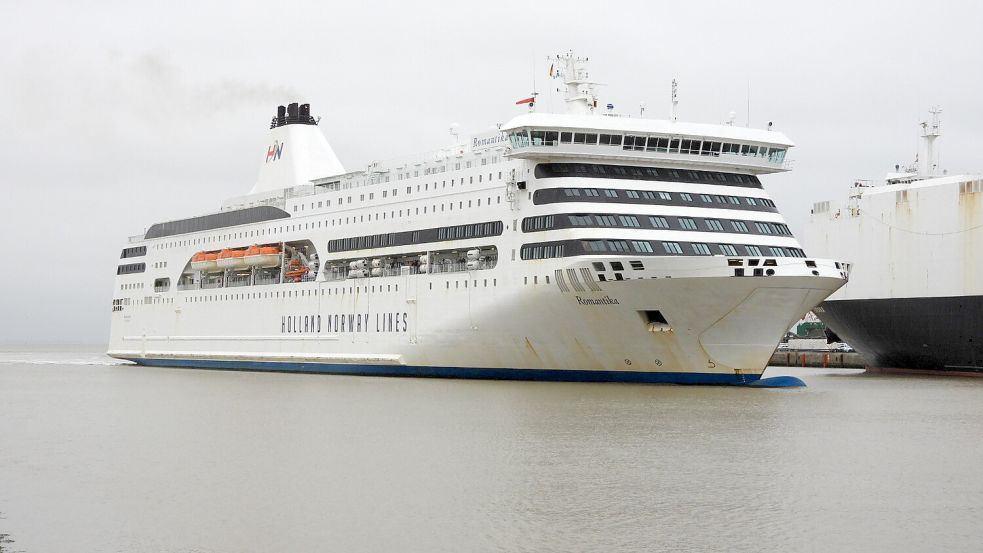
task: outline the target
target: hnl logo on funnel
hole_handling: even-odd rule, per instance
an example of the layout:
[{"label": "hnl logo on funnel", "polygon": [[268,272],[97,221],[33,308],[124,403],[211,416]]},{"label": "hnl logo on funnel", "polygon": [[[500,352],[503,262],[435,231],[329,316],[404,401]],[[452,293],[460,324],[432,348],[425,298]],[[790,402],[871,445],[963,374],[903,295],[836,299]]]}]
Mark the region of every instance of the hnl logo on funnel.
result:
[{"label": "hnl logo on funnel", "polygon": [[266,163],[268,163],[271,161],[275,161],[281,157],[282,153],[285,143],[279,143],[279,141],[275,141],[274,144],[269,147],[267,152]]}]

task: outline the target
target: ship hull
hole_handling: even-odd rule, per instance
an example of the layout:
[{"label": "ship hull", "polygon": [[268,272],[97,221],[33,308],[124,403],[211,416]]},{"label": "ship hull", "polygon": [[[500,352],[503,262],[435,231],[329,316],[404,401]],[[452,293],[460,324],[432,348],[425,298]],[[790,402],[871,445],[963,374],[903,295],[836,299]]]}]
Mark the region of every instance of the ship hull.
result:
[{"label": "ship hull", "polygon": [[740,386],[752,384],[760,380],[762,375],[750,372],[740,373],[659,372],[545,369],[460,367],[336,364],[325,363],[229,360],[133,358],[134,362],[140,365],[162,367],[221,370],[302,373],[363,376],[402,377],[564,382],[607,382],[667,384]]},{"label": "ship hull", "polygon": [[823,321],[840,337],[862,353],[871,369],[886,371],[922,372],[944,374],[983,374],[983,296],[959,296],[955,297],[922,297],[879,299],[826,300],[817,311]]},{"label": "ship hull", "polygon": [[[270,299],[262,291],[217,301],[199,299],[214,294],[207,290],[182,293],[181,304],[143,305],[117,313],[109,354],[141,365],[364,375],[528,380],[743,385],[759,380],[781,335],[796,320],[844,283],[838,276],[813,276],[802,260],[785,260],[776,269],[790,275],[765,277],[684,276],[732,272],[723,258],[665,260],[663,265],[637,272],[637,278],[621,281],[591,281],[574,282],[518,277],[492,270],[489,279],[457,275],[378,278],[368,287],[356,281],[301,283],[295,295]],[[554,273],[583,275],[590,262],[575,262]],[[667,321],[663,324],[646,318],[656,311]],[[678,274],[673,278],[656,278],[668,269]],[[531,262],[555,267],[555,261]]]}]

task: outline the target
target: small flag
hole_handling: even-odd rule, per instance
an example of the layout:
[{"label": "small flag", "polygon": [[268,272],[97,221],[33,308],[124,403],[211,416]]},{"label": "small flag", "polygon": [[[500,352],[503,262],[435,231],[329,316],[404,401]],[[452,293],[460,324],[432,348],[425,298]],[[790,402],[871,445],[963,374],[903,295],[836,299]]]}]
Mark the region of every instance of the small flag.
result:
[{"label": "small flag", "polygon": [[533,103],[535,101],[535,97],[530,97],[523,99],[516,102],[516,105],[529,104]]},{"label": "small flag", "polygon": [[554,64],[551,64],[549,71],[549,75],[550,77],[554,77],[555,74],[554,69]]}]

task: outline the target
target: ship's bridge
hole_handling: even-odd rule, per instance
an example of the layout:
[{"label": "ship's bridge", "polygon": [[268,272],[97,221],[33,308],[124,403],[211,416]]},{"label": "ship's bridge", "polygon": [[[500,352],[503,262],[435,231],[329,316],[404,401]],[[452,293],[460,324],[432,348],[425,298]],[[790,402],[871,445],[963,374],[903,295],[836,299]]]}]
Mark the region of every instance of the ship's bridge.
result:
[{"label": "ship's bridge", "polygon": [[795,145],[783,134],[775,131],[740,127],[610,116],[529,113],[515,118],[502,128],[508,135],[511,147],[506,156],[528,159],[541,159],[554,157],[604,159],[636,162],[641,161],[670,163],[677,166],[719,170],[723,169],[755,174],[771,173],[789,170],[791,165],[786,158],[787,150]]}]

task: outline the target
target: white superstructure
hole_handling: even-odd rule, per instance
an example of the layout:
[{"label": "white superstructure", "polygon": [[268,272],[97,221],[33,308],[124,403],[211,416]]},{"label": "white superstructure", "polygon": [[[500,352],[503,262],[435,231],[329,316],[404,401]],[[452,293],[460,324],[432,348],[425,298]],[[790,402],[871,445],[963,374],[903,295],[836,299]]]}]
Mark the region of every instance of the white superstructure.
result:
[{"label": "white superstructure", "polygon": [[983,371],[983,334],[978,323],[983,315],[983,258],[979,254],[983,245],[983,177],[979,174],[946,174],[939,170],[935,154],[935,142],[940,135],[939,110],[932,110],[932,119],[921,124],[923,145],[914,163],[907,167],[897,166],[881,183],[857,180],[846,201],[824,201],[814,204],[805,240],[810,252],[836,255],[851,260],[850,282],[815,310],[833,331],[864,354],[872,368]]},{"label": "white superstructure", "polygon": [[145,364],[339,373],[565,380],[622,380],[660,382],[742,384],[757,381],[784,330],[846,281],[838,262],[807,258],[757,177],[787,169],[785,156],[792,143],[778,131],[613,116],[600,109],[584,61],[568,54],[554,58],[555,73],[567,84],[567,114],[536,113],[533,96],[529,113],[453,147],[396,161],[371,163],[365,170],[345,172],[304,104],[281,108],[271,125],[270,147],[262,154],[260,177],[250,194],[228,200],[217,213],[156,224],[123,249],[116,284],[109,355]]}]

